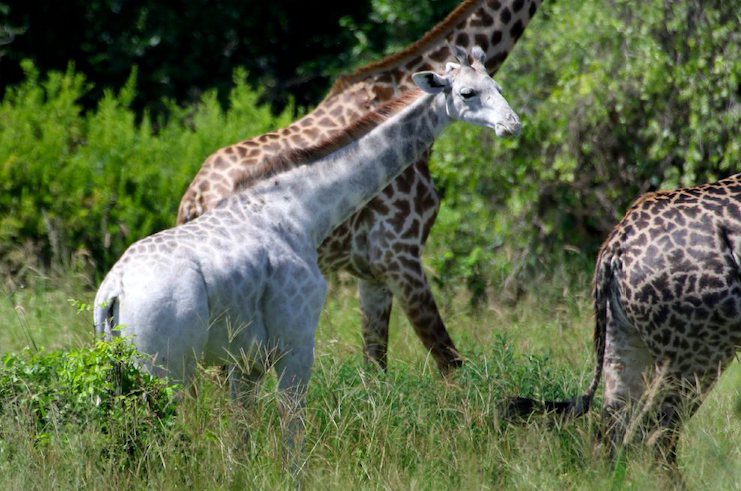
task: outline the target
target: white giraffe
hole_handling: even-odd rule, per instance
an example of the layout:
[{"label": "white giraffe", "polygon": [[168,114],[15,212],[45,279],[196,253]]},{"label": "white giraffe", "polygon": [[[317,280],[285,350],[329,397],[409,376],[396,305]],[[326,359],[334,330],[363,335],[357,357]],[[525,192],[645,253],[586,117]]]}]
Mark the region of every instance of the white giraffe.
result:
[{"label": "white giraffe", "polygon": [[301,426],[300,415],[314,358],[315,331],[325,299],[326,285],[317,265],[317,247],[333,229],[353,215],[429,148],[438,134],[452,121],[459,120],[494,129],[499,137],[519,133],[520,122],[484,68],[484,51],[474,48],[470,65],[465,52],[458,52],[459,64],[449,63],[443,76],[429,71],[414,73],[413,80],[424,92],[414,90],[373,112],[330,141],[306,150],[294,151],[277,157],[281,161],[266,166],[271,177],[257,175],[244,180],[241,190],[204,215],[184,225],[160,232],[132,244],[104,279],[95,298],[94,322],[98,333],[107,337],[117,334],[130,335],[138,351],[152,356],[141,361],[146,370],[187,384],[198,359],[205,364],[222,364],[239,360],[250,360],[237,366],[237,376],[232,378],[232,394],[236,397],[249,387],[253,393],[268,367],[274,366],[278,375],[290,448],[295,446]]}]

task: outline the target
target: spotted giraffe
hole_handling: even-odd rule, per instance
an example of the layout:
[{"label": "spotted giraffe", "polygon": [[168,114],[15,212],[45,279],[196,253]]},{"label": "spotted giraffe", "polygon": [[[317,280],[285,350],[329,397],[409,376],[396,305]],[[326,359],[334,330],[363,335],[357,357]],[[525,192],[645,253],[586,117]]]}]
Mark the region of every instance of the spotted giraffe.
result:
[{"label": "spotted giraffe", "polygon": [[130,246],[104,279],[95,298],[94,321],[96,333],[107,338],[117,334],[128,335],[142,357],[141,364],[151,373],[170,376],[171,380],[187,384],[198,361],[208,364],[234,363],[229,377],[233,396],[247,395],[248,404],[265,372],[273,365],[277,371],[279,387],[289,405],[283,408],[289,447],[300,448],[300,414],[314,359],[314,335],[326,293],[326,284],[317,264],[317,247],[337,226],[360,209],[408,166],[417,160],[446,126],[456,120],[493,129],[499,137],[520,132],[520,121],[483,67],[484,52],[473,48],[474,63],[469,65],[464,51],[459,64],[450,63],[444,74],[426,71],[413,74],[421,90],[411,91],[365,116],[332,139],[310,148],[281,154],[259,175],[244,175],[237,191],[197,219],[150,236]]},{"label": "spotted giraffe", "polygon": [[[412,72],[424,70],[441,71],[451,58],[450,43],[466,48],[478,44],[487,56],[486,69],[491,76],[497,71],[537,10],[541,0],[467,0],[419,40],[397,53],[363,67],[348,75],[339,77],[324,100],[310,113],[287,127],[222,148],[208,157],[184,194],[179,207],[178,224],[185,223],[200,215],[234,191],[234,184],[243,174],[257,172],[271,161],[265,158],[285,150],[304,148],[334,135],[367,112],[413,87]],[[364,353],[367,359],[385,368],[392,295],[396,298],[426,349],[430,351],[442,371],[459,366],[462,360],[441,318],[421,263],[421,253],[439,209],[439,198],[433,185],[428,166],[429,152],[425,153],[366,206],[337,228],[318,248],[319,266],[323,272],[345,270],[358,278],[363,324]]]},{"label": "spotted giraffe", "polygon": [[593,380],[585,393],[568,401],[546,402],[544,407],[528,399],[518,399],[514,404],[526,412],[538,407],[578,416],[587,412],[604,370],[605,378],[603,407],[604,427],[614,450],[624,441],[626,428],[640,400],[649,417],[649,423],[640,422],[644,433],[655,431],[656,450],[671,464],[675,463],[681,416],[692,416],[736,353],[741,337],[741,173],[713,183],[643,195],[632,206],[611,233],[599,252],[594,279],[594,296],[596,319],[594,346],[596,354]]}]

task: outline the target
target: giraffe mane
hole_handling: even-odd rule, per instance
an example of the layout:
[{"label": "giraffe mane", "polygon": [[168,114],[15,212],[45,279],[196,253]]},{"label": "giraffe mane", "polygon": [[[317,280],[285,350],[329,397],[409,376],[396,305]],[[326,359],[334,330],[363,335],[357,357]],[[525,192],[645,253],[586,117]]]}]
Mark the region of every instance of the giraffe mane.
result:
[{"label": "giraffe mane", "polygon": [[342,148],[365,135],[425,93],[419,89],[415,88],[406,92],[400,96],[385,103],[376,109],[366,114],[346,127],[339,133],[323,140],[310,147],[292,149],[267,157],[258,164],[245,171],[235,180],[234,191],[240,191],[246,189],[261,181],[281,174],[294,168],[314,162]]},{"label": "giraffe mane", "polygon": [[399,51],[374,62],[362,66],[349,74],[341,75],[335,81],[325,99],[337,95],[354,83],[381,70],[394,67],[411,58],[420,51],[436,43],[480,6],[483,0],[465,0],[442,21],[426,33],[414,43]]}]

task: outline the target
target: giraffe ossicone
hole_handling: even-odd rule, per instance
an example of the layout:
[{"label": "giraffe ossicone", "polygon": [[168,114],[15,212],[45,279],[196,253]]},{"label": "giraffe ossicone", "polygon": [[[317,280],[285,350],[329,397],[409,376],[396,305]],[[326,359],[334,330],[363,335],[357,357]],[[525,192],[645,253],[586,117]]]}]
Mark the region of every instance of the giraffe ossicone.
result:
[{"label": "giraffe ossicone", "polygon": [[[235,192],[237,180],[246,173],[263,174],[273,161],[270,157],[287,150],[307,148],[342,131],[363,115],[413,88],[412,73],[428,70],[442,72],[454,55],[467,60],[454,46],[468,48],[479,45],[482,52],[470,57],[493,76],[502,64],[541,4],[541,0],[465,0],[442,21],[414,43],[395,53],[338,78],[323,101],[312,111],[288,126],[218,149],[205,160],[183,196],[178,210],[178,224],[185,223],[213,208],[219,201]],[[363,208],[332,232],[318,248],[319,267],[325,273],[344,270],[358,278],[362,319],[363,346],[366,360],[385,368],[392,298],[403,311],[419,339],[443,372],[459,366],[462,361],[442,319],[421,260],[423,249],[439,210],[440,200],[433,184],[428,165],[429,150],[406,169]]]},{"label": "giraffe ossicone", "polygon": [[143,239],[130,246],[102,282],[95,299],[94,320],[96,332],[101,336],[129,335],[138,352],[145,354],[140,363],[149,371],[187,385],[199,360],[206,365],[233,363],[230,379],[235,398],[246,386],[255,391],[265,371],[274,366],[288,408],[287,439],[294,449],[301,431],[300,414],[314,358],[314,334],[326,294],[326,284],[317,263],[317,246],[340,224],[354,214],[423,153],[446,125],[456,120],[499,129],[498,133],[517,134],[521,123],[499,91],[498,85],[480,68],[464,65],[443,74],[424,72],[414,75],[422,90],[410,92],[365,117],[333,139],[304,151],[283,153],[267,175],[257,179],[247,175],[240,190],[197,219]]}]

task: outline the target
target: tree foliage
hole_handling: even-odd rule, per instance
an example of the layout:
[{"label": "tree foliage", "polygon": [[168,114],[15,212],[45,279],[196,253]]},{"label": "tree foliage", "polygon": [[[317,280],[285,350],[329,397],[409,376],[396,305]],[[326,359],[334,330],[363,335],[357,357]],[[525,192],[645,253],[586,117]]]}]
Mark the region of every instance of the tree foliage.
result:
[{"label": "tree foliage", "polygon": [[165,2],[142,0],[35,0],[31,2],[0,1],[0,95],[6,86],[19,83],[24,75],[21,65],[22,59],[31,59],[43,76],[50,70],[63,71],[70,60],[92,85],[80,100],[84,108],[92,109],[103,96],[106,89],[118,90],[126,83],[133,64],[138,67],[137,91],[132,102],[137,113],[145,109],[164,111],[161,99],[173,99],[182,104],[195,103],[207,89],[216,89],[221,103],[225,106],[232,83],[231,72],[240,65],[248,70],[250,84],[261,89],[262,100],[270,102],[278,112],[293,98],[300,107],[315,104],[320,100],[335,76],[385,51],[387,45],[399,46],[416,39],[454,8],[456,0],[422,2],[377,0],[305,2],[247,2],[243,0],[173,0]]},{"label": "tree foliage", "polygon": [[[370,11],[369,2],[323,2],[321,9],[311,2],[246,2],[242,0],[175,0],[164,2],[141,0],[36,0],[32,2],[0,2],[0,27],[13,34],[13,40],[5,45],[0,88],[20,81],[23,76],[20,61],[29,57],[44,75],[49,70],[64,70],[68,61],[74,61],[77,67],[94,85],[83,97],[84,107],[92,108],[103,97],[105,88],[119,89],[127,81],[132,65],[140,67],[134,108],[154,107],[165,97],[183,103],[194,103],[207,89],[216,88],[222,103],[226,103],[233,69],[241,65],[249,70],[251,85],[263,84],[266,98],[284,107],[291,93],[302,105],[317,102],[330,82],[327,76],[351,62],[349,51],[355,41],[354,33],[340,26],[340,18],[352,24],[360,24]],[[374,47],[379,38],[370,31],[366,36]]]},{"label": "tree foliage", "polygon": [[[488,135],[457,126],[435,144],[433,171],[438,185],[445,195],[443,209],[431,239],[435,265],[444,277],[462,275],[470,278],[511,279],[522,273],[541,270],[544,264],[571,257],[591,263],[600,244],[634,199],[648,191],[711,181],[741,171],[741,12],[729,1],[704,2],[651,0],[643,3],[618,0],[587,2],[563,0],[545,4],[496,78],[505,88],[504,94],[522,118],[524,131],[518,140],[491,142]],[[484,148],[471,151],[483,139]]]},{"label": "tree foliage", "polygon": [[[494,140],[489,132],[455,125],[435,143],[431,166],[444,203],[426,252],[441,285],[464,284],[482,295],[489,284],[500,287],[571,257],[583,267],[592,262],[598,246],[632,201],[646,191],[710,181],[738,171],[741,148],[741,12],[728,1],[652,0],[637,3],[624,0],[576,1],[545,2],[496,78],[505,87],[505,95],[523,120],[524,131],[518,140]],[[160,101],[173,116],[166,121],[144,112],[139,125],[133,107],[142,89],[133,80],[142,80],[142,65],[119,91],[104,90],[95,108],[83,114],[79,101],[93,89],[75,67],[45,75],[27,61],[22,84],[8,88],[0,107],[0,262],[4,273],[17,274],[28,257],[40,257],[42,265],[72,257],[90,258],[103,272],[132,241],[173,224],[179,198],[206,155],[221,146],[289,123],[289,113],[275,116],[257,104],[263,88],[250,89],[245,71],[235,71],[227,112],[221,108],[216,90],[205,91],[193,105],[179,105],[174,94]],[[360,34],[373,31],[372,24],[387,26],[382,38],[392,46],[433,26],[431,17],[442,16],[452,7],[446,2],[422,4],[373,0],[366,20],[344,20],[350,57],[354,46],[374,46]]]}]

